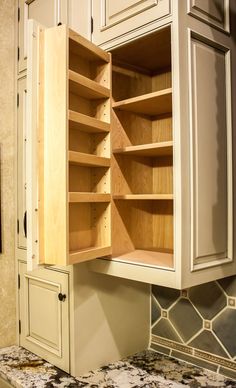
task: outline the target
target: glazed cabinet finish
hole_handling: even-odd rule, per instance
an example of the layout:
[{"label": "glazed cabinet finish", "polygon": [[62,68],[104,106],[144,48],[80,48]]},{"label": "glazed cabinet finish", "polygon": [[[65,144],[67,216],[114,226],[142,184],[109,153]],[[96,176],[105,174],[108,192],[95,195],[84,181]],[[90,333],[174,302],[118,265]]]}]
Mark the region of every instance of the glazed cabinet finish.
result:
[{"label": "glazed cabinet finish", "polygon": [[139,30],[147,25],[153,24],[155,21],[163,19],[171,13],[171,0],[143,0],[139,1],[131,0],[126,1],[124,0],[117,2],[113,0],[92,0],[93,24],[93,31],[92,38],[94,43],[101,45],[126,35],[132,31]]},{"label": "glazed cabinet finish", "polygon": [[188,0],[188,13],[193,16],[206,23],[215,27],[223,30],[229,32],[229,4],[230,4],[229,0]]},{"label": "glazed cabinet finish", "polygon": [[[68,274],[56,271],[45,269],[36,270],[32,272],[27,272],[25,263],[20,262],[19,265],[20,302],[19,317],[21,325],[20,345],[31,351],[36,353],[58,367],[69,372],[69,289]],[[63,300],[58,300],[61,294]]]}]

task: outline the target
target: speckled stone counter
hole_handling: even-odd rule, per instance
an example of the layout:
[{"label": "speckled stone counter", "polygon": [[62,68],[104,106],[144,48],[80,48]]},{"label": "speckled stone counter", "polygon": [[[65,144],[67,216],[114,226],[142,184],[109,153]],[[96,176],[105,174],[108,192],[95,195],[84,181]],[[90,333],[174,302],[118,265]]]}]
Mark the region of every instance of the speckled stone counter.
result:
[{"label": "speckled stone counter", "polygon": [[167,357],[152,351],[146,351],[133,356],[118,362],[110,364],[76,379],[67,374],[26,350],[17,346],[11,346],[11,347],[0,349],[0,377],[10,383],[13,387],[22,388],[42,388],[60,387],[113,388],[163,388],[192,387],[192,388],[205,387],[236,388],[236,382],[230,380],[222,376]]}]

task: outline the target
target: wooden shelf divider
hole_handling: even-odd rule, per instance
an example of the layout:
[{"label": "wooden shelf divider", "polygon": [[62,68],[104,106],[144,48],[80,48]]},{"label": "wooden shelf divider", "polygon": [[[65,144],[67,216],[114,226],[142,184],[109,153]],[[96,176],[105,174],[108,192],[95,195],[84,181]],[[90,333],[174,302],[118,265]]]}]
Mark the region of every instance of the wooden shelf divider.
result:
[{"label": "wooden shelf divider", "polygon": [[69,162],[73,164],[81,165],[85,166],[102,167],[109,167],[110,165],[110,158],[102,157],[90,154],[83,153],[74,151],[69,151],[68,154]]},{"label": "wooden shelf divider", "polygon": [[113,195],[113,199],[118,200],[173,200],[173,194],[128,194],[122,195],[118,194],[120,195]]},{"label": "wooden shelf divider", "polygon": [[114,149],[113,152],[115,154],[125,154],[129,155],[146,156],[150,157],[155,156],[168,156],[173,154],[173,141],[164,141],[166,142],[162,142],[147,144],[133,146],[129,146],[119,149]]},{"label": "wooden shelf divider", "polygon": [[109,98],[110,96],[110,91],[109,89],[90,79],[74,71],[70,70],[69,71],[68,77],[69,79],[69,88],[70,92],[88,99],[94,99]]},{"label": "wooden shelf divider", "polygon": [[113,103],[113,108],[116,109],[138,113],[142,114],[153,115],[159,115],[173,112],[172,111],[172,88],[169,88],[162,90],[127,99],[117,102]]},{"label": "wooden shelf divider", "polygon": [[71,110],[69,110],[68,113],[69,124],[70,128],[75,129],[77,129],[85,132],[92,133],[109,132],[110,130],[110,124],[106,122],[97,119]]},{"label": "wooden shelf divider", "polygon": [[111,200],[111,194],[105,193],[101,193],[81,192],[69,192],[69,194],[68,199],[70,203],[75,203],[86,202],[90,203],[97,202],[110,202]]}]

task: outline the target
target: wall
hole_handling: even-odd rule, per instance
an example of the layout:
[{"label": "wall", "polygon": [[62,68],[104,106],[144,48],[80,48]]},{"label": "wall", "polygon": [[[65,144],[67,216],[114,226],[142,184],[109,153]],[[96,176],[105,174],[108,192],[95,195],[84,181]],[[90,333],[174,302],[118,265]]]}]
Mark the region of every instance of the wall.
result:
[{"label": "wall", "polygon": [[222,279],[216,282],[212,282],[180,291],[168,288],[156,286],[152,286],[152,348],[163,353],[200,365],[227,375],[236,378],[236,275],[228,278]]},{"label": "wall", "polygon": [[0,50],[0,136],[1,158],[1,203],[2,225],[2,246],[3,252],[0,256],[0,347],[8,346],[15,343],[16,339],[15,331],[16,319],[15,276],[14,251],[15,204],[14,191],[14,158],[16,153],[14,145],[15,121],[14,117],[15,107],[15,96],[14,92],[15,84],[15,13],[15,4],[14,0],[0,0],[0,43],[1,41]]}]

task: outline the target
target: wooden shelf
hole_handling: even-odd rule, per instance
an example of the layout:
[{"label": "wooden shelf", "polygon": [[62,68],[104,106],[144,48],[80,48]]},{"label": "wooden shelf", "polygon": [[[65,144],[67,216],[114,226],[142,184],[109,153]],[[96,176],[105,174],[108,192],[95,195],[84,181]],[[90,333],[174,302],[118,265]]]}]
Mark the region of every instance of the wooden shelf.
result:
[{"label": "wooden shelf", "polygon": [[138,249],[131,252],[123,254],[123,255],[112,258],[112,260],[125,262],[135,264],[154,266],[169,268],[173,268],[174,259],[173,256],[173,252],[162,251],[144,250],[140,250]]},{"label": "wooden shelf", "polygon": [[142,156],[146,156],[150,157],[155,156],[168,156],[173,154],[173,141],[165,141],[167,142],[163,142],[148,144],[133,146],[129,146],[119,149],[114,149],[113,152],[115,154],[124,154]]},{"label": "wooden shelf", "polygon": [[95,61],[101,60],[107,63],[109,63],[110,59],[110,55],[99,47],[95,45],[94,44],[75,32],[73,30],[69,29],[69,38],[73,43],[73,45],[71,45],[70,50],[76,54],[88,59],[88,60]]},{"label": "wooden shelf", "polygon": [[110,96],[110,90],[96,82],[78,73],[71,70],[69,70],[68,79],[69,77],[69,91],[75,94],[83,97],[89,99],[94,99],[109,98]]},{"label": "wooden shelf", "polygon": [[97,119],[71,110],[68,111],[69,127],[73,129],[77,129],[85,132],[92,133],[109,132],[110,130],[110,124],[106,122]]},{"label": "wooden shelf", "polygon": [[69,151],[68,154],[69,162],[74,164],[86,166],[103,167],[109,167],[110,165],[110,160],[109,158],[101,157],[94,155],[84,153],[73,151]]},{"label": "wooden shelf", "polygon": [[88,260],[90,260],[101,257],[106,256],[111,254],[111,246],[105,246],[103,247],[90,247],[76,251],[70,251],[69,254],[69,263],[71,264]]},{"label": "wooden shelf", "polygon": [[69,192],[69,196],[68,199],[70,203],[89,202],[89,203],[98,202],[110,202],[111,200],[111,195],[106,193],[100,193],[82,192]]},{"label": "wooden shelf", "polygon": [[172,112],[172,91],[171,87],[163,90],[142,95],[137,97],[131,98],[117,102],[113,103],[113,108],[137,113],[151,115],[153,116]]},{"label": "wooden shelf", "polygon": [[124,195],[113,195],[113,199],[118,200],[173,200],[173,194],[128,194]]}]

